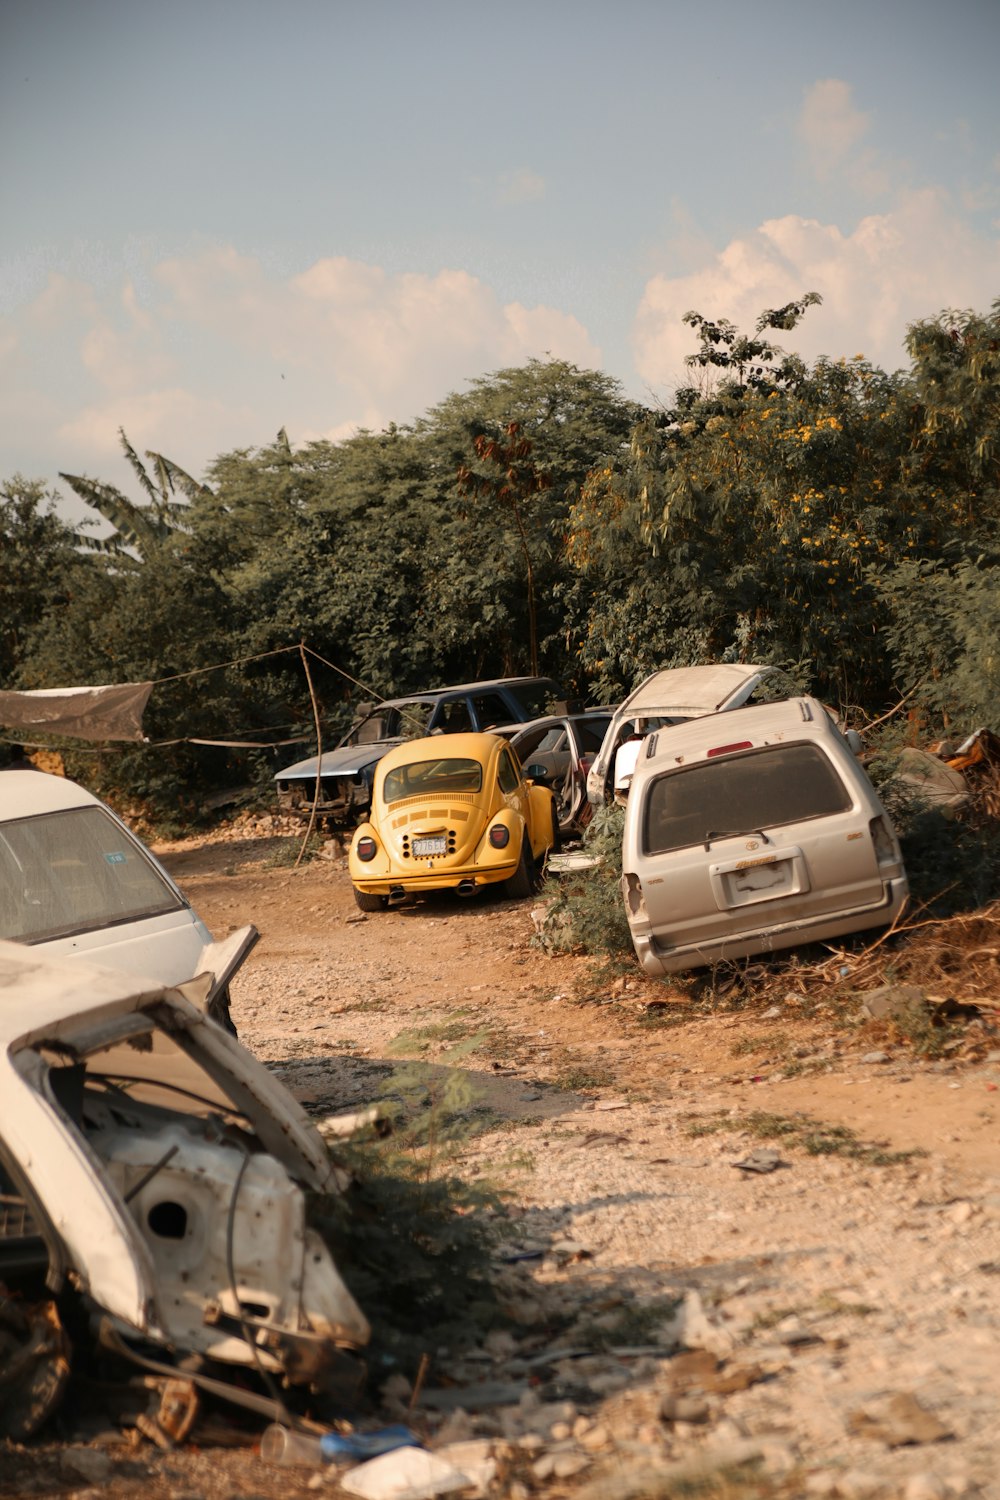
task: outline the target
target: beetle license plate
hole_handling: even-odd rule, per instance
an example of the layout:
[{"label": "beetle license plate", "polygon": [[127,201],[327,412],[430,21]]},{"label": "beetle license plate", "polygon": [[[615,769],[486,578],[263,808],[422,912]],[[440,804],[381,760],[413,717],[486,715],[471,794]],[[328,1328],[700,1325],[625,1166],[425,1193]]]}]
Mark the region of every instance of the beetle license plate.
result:
[{"label": "beetle license plate", "polygon": [[420,856],[444,855],[447,851],[447,836],[442,834],[433,836],[415,837],[412,845],[413,855]]}]

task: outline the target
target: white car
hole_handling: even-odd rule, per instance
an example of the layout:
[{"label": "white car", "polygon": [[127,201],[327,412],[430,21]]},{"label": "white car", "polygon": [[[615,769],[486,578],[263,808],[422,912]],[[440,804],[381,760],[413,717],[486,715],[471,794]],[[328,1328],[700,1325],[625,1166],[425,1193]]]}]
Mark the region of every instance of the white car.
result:
[{"label": "white car", "polygon": [[347,1183],[306,1114],[267,1068],[202,1013],[207,977],[179,989],[0,941],[0,1394],[14,1381],[17,1400],[0,1408],[0,1434],[18,1437],[34,1431],[61,1400],[70,1352],[60,1317],[73,1302],[75,1338],[89,1326],[100,1343],[147,1374],[169,1377],[183,1359],[186,1380],[276,1420],[283,1410],[276,1385],[319,1392],[337,1383],[338,1367],[368,1340],[369,1325],[347,1289],[323,1240],[307,1223],[306,1192],[339,1193]]},{"label": "white car", "polygon": [[[644,680],[617,708],[587,776],[587,797],[591,804],[600,805],[615,794],[624,802],[634,763],[634,744],[655,729],[744,706],[765,681],[780,681],[779,669],[753,664],[721,663],[656,671]],[[626,747],[622,768],[616,770],[617,753],[621,747]]]},{"label": "white car", "polygon": [[167,984],[180,984],[204,972],[213,975],[206,1003],[211,1016],[229,1027],[228,982],[258,938],[257,930],[249,924],[218,944],[166,871],[119,818],[91,792],[67,779],[34,770],[0,770],[0,938],[27,944],[53,957],[80,958]]},{"label": "white car", "polygon": [[634,946],[644,970],[655,976],[786,948],[892,923],[902,911],[908,889],[899,843],[889,819],[849,740],[817,699],[803,697],[719,714],[655,732],[647,738],[634,775],[625,815],[622,891]]}]

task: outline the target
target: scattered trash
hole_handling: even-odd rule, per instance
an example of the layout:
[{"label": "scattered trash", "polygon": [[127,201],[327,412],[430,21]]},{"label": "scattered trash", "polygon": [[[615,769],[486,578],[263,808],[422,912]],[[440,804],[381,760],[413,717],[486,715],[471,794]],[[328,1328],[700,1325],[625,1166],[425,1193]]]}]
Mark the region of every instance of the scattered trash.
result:
[{"label": "scattered trash", "polygon": [[780,1168],[786,1168],[791,1165],[782,1159],[777,1151],[769,1148],[757,1148],[742,1160],[732,1163],[734,1167],[748,1173],[757,1174],[768,1174]]},{"label": "scattered trash", "polygon": [[341,1489],[364,1500],[431,1500],[437,1496],[468,1488],[475,1482],[470,1475],[441,1456],[418,1447],[406,1446],[383,1454],[351,1470],[339,1479]]},{"label": "scattered trash", "polygon": [[948,817],[953,817],[969,800],[968,784],[963,774],[929,751],[913,747],[905,747],[899,754],[897,768],[892,778],[892,783],[898,783],[925,804]]},{"label": "scattered trash", "polygon": [[420,1447],[420,1440],[412,1430],[403,1424],[397,1424],[366,1432],[339,1433],[332,1431],[318,1435],[306,1433],[275,1422],[262,1433],[260,1448],[261,1456],[269,1461],[284,1464],[316,1464],[370,1459],[403,1447]]},{"label": "scattered trash", "polygon": [[572,850],[549,856],[546,867],[547,871],[554,874],[574,873],[581,870],[594,868],[601,862],[598,856],[587,854],[582,851]]}]

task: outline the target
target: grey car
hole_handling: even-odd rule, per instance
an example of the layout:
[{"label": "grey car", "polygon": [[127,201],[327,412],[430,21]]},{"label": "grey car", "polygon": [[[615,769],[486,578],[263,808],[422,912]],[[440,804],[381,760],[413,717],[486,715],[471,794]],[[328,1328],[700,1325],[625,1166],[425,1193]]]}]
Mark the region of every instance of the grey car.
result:
[{"label": "grey car", "polygon": [[337,747],[319,757],[313,756],[277,772],[276,779],[280,810],[309,818],[315,798],[315,814],[331,828],[353,828],[368,815],[375,766],[387,751],[403,741],[433,734],[491,730],[498,726],[532,720],[563,698],[563,689],[552,678],[514,677],[479,681],[387,700],[377,706],[369,705]]},{"label": "grey car", "polygon": [[612,720],[614,708],[605,707],[562,715],[547,715],[520,727],[510,726],[500,730],[510,742],[527,774],[551,787],[555,795],[560,831],[563,836],[579,835],[590,820],[592,808],[587,798],[587,776],[590,766],[598,753]]}]

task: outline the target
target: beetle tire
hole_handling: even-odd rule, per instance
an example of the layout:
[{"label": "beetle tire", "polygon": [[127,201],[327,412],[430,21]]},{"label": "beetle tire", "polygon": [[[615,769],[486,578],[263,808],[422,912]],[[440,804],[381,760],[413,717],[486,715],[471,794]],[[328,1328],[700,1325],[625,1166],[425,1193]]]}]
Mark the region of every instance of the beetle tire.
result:
[{"label": "beetle tire", "polygon": [[514,874],[504,882],[505,893],[512,899],[525,899],[533,894],[536,883],[536,873],[530,850],[530,842],[525,829],[522,836],[520,859],[518,867]]},{"label": "beetle tire", "polygon": [[375,912],[387,909],[388,905],[388,897],[373,893],[364,892],[355,888],[354,895],[357,906],[364,912]]}]

